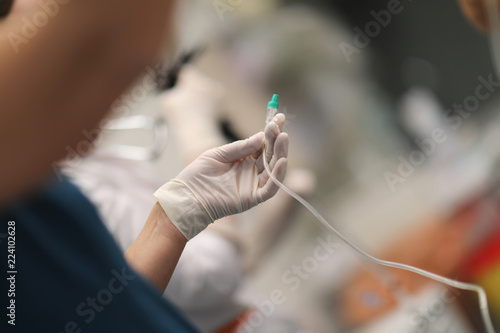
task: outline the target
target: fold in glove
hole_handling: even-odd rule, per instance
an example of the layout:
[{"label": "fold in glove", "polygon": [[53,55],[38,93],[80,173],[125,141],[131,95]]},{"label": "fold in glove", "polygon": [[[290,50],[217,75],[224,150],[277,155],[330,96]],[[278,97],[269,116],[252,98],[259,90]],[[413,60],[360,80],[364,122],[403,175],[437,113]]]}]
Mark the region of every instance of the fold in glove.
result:
[{"label": "fold in glove", "polygon": [[201,155],[184,169],[176,178],[170,181],[155,192],[154,196],[177,229],[189,240],[205,229],[211,223],[223,217],[243,212],[271,198],[279,189],[270,178],[264,168],[263,157],[267,159],[274,176],[281,181],[284,179],[287,167],[288,143],[288,135],[282,132],[285,119],[284,114],[278,114],[266,127],[264,133],[260,132],[245,140],[239,141],[209,150]]}]

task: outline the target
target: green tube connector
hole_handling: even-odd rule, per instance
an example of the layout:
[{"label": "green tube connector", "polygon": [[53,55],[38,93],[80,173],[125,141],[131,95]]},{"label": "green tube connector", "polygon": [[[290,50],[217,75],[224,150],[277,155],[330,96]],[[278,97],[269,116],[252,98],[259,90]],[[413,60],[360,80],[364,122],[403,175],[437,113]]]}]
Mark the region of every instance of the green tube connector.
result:
[{"label": "green tube connector", "polygon": [[266,120],[266,125],[270,122],[271,122],[275,115],[277,114],[279,106],[278,99],[279,101],[279,95],[275,94],[274,94],[271,101],[269,101],[267,109]]}]

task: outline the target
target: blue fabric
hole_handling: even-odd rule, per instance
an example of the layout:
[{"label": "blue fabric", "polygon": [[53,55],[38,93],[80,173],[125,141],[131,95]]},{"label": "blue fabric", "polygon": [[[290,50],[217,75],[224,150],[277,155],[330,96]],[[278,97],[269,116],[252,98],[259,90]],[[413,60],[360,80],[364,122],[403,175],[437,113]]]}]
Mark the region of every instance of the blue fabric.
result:
[{"label": "blue fabric", "polygon": [[[97,333],[131,332],[135,333],[146,332],[196,332],[196,330],[175,307],[162,298],[161,294],[129,267],[117,245],[101,221],[94,207],[73,184],[65,179],[61,182],[54,181],[29,199],[0,210],[0,254],[1,280],[0,332],[45,333],[67,332],[76,333],[90,332]],[[10,285],[7,279],[7,221],[15,221],[16,263],[15,299],[16,309],[15,326],[8,324],[7,308],[9,300],[6,296]]]}]

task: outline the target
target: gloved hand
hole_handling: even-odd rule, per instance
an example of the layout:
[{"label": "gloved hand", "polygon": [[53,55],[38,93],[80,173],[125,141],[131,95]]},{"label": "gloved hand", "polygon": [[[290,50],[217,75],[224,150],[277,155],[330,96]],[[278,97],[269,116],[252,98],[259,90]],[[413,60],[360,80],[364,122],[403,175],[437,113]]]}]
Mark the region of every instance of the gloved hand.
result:
[{"label": "gloved hand", "polygon": [[[245,140],[239,141],[206,151],[190,164],[176,177],[156,191],[154,195],[171,221],[188,240],[194,237],[211,223],[223,217],[243,212],[271,198],[278,190],[278,186],[273,183],[264,168],[263,159],[265,155],[273,174],[278,180],[283,180],[286,172],[288,149],[288,135],[282,132],[285,119],[284,114],[279,114],[265,127],[265,133],[260,132]],[[264,141],[266,146],[265,153],[263,154]]]}]

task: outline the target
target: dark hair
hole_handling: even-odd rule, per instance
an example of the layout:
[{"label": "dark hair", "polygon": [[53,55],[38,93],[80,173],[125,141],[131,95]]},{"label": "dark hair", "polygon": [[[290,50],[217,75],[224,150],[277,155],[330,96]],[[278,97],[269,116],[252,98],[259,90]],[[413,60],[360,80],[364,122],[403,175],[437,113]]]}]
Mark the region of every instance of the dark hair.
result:
[{"label": "dark hair", "polygon": [[1,18],[7,15],[9,12],[11,8],[12,4],[14,0],[0,0],[0,18]]}]

